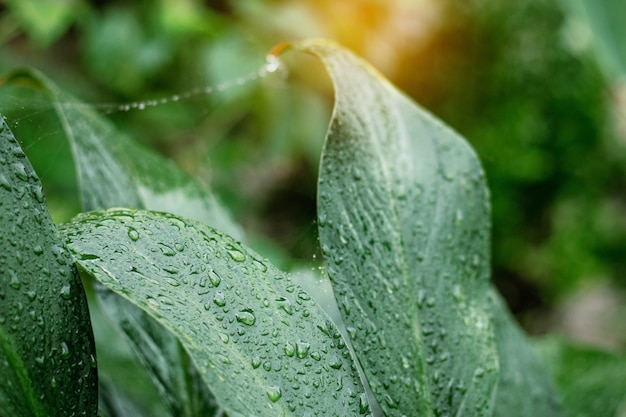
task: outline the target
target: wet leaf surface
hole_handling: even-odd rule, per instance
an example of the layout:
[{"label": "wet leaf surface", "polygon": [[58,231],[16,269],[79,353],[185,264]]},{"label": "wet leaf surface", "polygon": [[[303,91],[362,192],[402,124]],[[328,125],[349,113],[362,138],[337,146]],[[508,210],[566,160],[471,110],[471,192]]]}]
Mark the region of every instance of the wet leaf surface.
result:
[{"label": "wet leaf surface", "polygon": [[95,416],[97,408],[97,378],[95,350],[84,290],[70,254],[60,240],[47,208],[41,184],[17,141],[0,116],[0,242],[0,416]]},{"label": "wet leaf surface", "polygon": [[138,306],[175,334],[193,359],[200,373],[220,404],[232,416],[255,416],[359,415],[368,412],[362,387],[347,348],[337,328],[311,297],[292,281],[290,276],[281,272],[259,256],[232,239],[200,223],[169,214],[123,209],[83,213],[62,228],[67,244],[82,268],[112,290]]},{"label": "wet leaf surface", "polygon": [[387,416],[423,415],[490,416],[498,377],[498,361],[489,296],[489,257],[490,221],[488,193],[482,169],[475,154],[462,138],[439,122],[394,88],[368,65],[344,49],[323,41],[301,43],[296,48],[319,56],[326,66],[334,83],[336,104],[322,155],[318,193],[318,220],[320,240],[327,267],[348,332],[375,396]]}]

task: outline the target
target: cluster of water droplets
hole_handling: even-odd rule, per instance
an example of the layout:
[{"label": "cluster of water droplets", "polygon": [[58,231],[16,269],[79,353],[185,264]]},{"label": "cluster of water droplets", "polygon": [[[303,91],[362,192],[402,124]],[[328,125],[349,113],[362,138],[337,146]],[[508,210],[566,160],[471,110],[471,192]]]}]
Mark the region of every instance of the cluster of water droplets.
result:
[{"label": "cluster of water droplets", "polygon": [[223,92],[237,86],[242,86],[254,81],[262,79],[266,77],[270,74],[276,73],[286,75],[287,69],[276,55],[271,54],[266,56],[266,62],[258,69],[236,78],[213,85],[198,87],[172,95],[158,98],[124,103],[104,103],[92,104],[92,106],[103,111],[107,114],[119,112],[127,112],[133,110],[141,110],[162,105],[188,100],[198,96],[209,95]]}]

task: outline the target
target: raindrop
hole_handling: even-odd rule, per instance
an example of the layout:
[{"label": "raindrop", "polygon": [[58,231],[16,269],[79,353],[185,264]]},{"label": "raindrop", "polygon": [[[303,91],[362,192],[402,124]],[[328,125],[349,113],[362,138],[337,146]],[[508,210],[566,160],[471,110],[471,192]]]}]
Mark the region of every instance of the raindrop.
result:
[{"label": "raindrop", "polygon": [[279,303],[279,308],[286,312],[287,314],[292,315],[293,313],[293,309],[291,303],[288,298],[280,297],[279,298],[275,300]]},{"label": "raindrop", "polygon": [[295,352],[295,348],[291,343],[287,342],[285,348],[285,354],[290,357],[294,356]]},{"label": "raindrop", "polygon": [[229,341],[229,335],[225,333],[219,333],[221,340],[224,344],[227,344]]},{"label": "raindrop", "polygon": [[42,186],[39,184],[35,184],[31,189],[36,200],[40,203],[44,203],[44,200],[45,202]]},{"label": "raindrop", "polygon": [[214,287],[218,287],[219,286],[221,282],[221,278],[218,274],[213,271],[211,271],[207,274],[209,275],[209,279]]},{"label": "raindrop", "polygon": [[21,286],[21,283],[16,273],[11,269],[9,269],[9,275],[11,276],[10,285],[13,288],[17,290],[19,290]]},{"label": "raindrop", "polygon": [[61,341],[61,356],[63,359],[67,359],[70,357],[70,353],[68,345],[63,341],[62,343]]},{"label": "raindrop", "polygon": [[131,227],[131,228],[128,229],[128,234],[129,238],[133,241],[137,241],[139,238],[139,234],[136,229],[135,229]]},{"label": "raindrop", "polygon": [[36,356],[35,358],[35,362],[37,365],[38,366],[43,368],[45,365],[45,356],[41,355],[43,356]]},{"label": "raindrop", "polygon": [[64,285],[63,285],[60,291],[60,294],[63,299],[68,300],[72,298],[71,289],[70,285],[68,284]]},{"label": "raindrop", "polygon": [[296,345],[296,354],[298,358],[302,359],[306,357],[307,356],[310,349],[310,344],[302,341],[299,341]]},{"label": "raindrop", "polygon": [[280,387],[276,386],[272,386],[268,388],[267,393],[267,394],[269,398],[272,402],[276,402],[281,398],[282,394]]},{"label": "raindrop", "polygon": [[226,304],[225,298],[223,293],[219,292],[217,292],[214,297],[213,300],[214,303],[220,307],[224,307]]},{"label": "raindrop", "polygon": [[250,326],[254,324],[256,320],[256,318],[253,313],[251,309],[246,309],[236,313],[236,320],[239,322]]},{"label": "raindrop", "polygon": [[257,369],[261,364],[261,361],[259,357],[253,357],[251,363],[253,369]]},{"label": "raindrop", "polygon": [[37,255],[39,255],[43,254],[44,250],[42,246],[40,245],[35,245],[33,248],[33,252]]},{"label": "raindrop", "polygon": [[369,404],[368,398],[366,393],[361,393],[359,397],[359,410],[361,414],[364,414],[368,412],[370,407]]},{"label": "raindrop", "polygon": [[11,191],[12,189],[11,185],[5,176],[1,173],[0,174],[0,186],[7,190],[7,191]]},{"label": "raindrop", "polygon": [[329,366],[332,368],[337,370],[341,368],[343,363],[342,363],[338,357],[334,356],[330,359]]},{"label": "raindrop", "polygon": [[233,249],[229,250],[227,250],[228,253],[231,258],[236,262],[243,262],[245,259],[245,255],[241,252],[237,250]]},{"label": "raindrop", "polygon": [[28,180],[28,176],[25,170],[25,166],[21,163],[20,162],[16,162],[13,166],[13,170],[14,170],[16,176],[20,179],[25,181]]}]

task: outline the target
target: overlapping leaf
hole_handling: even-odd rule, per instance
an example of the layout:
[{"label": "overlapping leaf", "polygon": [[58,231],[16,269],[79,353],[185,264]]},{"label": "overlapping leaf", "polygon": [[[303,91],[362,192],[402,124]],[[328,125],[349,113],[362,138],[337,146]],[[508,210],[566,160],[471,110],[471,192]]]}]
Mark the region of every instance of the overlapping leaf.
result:
[{"label": "overlapping leaf", "polygon": [[[171,163],[137,144],[113,128],[112,124],[90,106],[82,103],[63,91],[43,75],[35,71],[17,71],[6,77],[6,82],[26,81],[43,89],[49,94],[62,123],[75,160],[81,204],[84,210],[100,209],[115,206],[146,208],[176,213],[198,219],[237,236],[242,235],[239,227],[235,225],[207,188]],[[194,410],[212,409],[215,403],[203,383],[187,365],[190,361],[174,336],[154,323],[150,317],[134,306],[111,297],[101,296],[100,300],[103,308],[113,317],[158,390],[173,416],[195,417]],[[167,356],[167,361],[158,360]]]},{"label": "overlapping leaf", "polygon": [[48,211],[40,182],[9,128],[0,116],[0,258],[0,416],[95,416],[97,407],[97,379],[95,350],[84,291],[71,257],[60,240]]},{"label": "overlapping leaf", "polygon": [[112,290],[138,306],[175,334],[190,354],[207,384],[230,416],[253,416],[358,415],[367,413],[367,400],[347,348],[336,327],[316,303],[285,274],[234,240],[198,222],[183,219],[174,215],[128,209],[82,213],[61,229],[70,249],[82,268]]},{"label": "overlapping leaf", "polygon": [[492,414],[498,376],[498,363],[489,296],[489,235],[490,227],[488,194],[482,170],[474,153],[461,138],[418,107],[351,53],[328,43],[314,41],[302,44],[298,48],[319,56],[326,65],[334,82],[336,103],[321,161],[318,197],[320,239],[328,270],[347,326],[370,384],[386,415],[465,415],[488,416]]}]

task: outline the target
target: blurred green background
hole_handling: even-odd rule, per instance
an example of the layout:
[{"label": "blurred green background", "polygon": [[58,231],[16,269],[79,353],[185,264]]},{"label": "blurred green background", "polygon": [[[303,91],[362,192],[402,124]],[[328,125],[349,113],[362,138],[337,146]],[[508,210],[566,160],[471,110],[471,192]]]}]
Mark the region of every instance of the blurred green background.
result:
[{"label": "blurred green background", "polygon": [[[487,174],[493,202],[493,279],[524,326],[535,334],[555,330],[586,341],[618,349],[626,347],[625,301],[626,275],[626,84],[620,61],[611,60],[610,46],[598,41],[603,16],[589,15],[584,0],[506,2],[495,0],[314,0],[235,1],[158,0],[154,1],[0,0],[0,72],[23,66],[35,66],[87,103],[121,103],[167,97],[197,88],[235,82],[262,67],[267,53],[279,42],[318,37],[332,38],[364,57],[408,94],[467,138],[479,154]],[[108,114],[121,131],[178,162],[181,166],[211,185],[245,229],[254,247],[285,268],[316,267],[320,261],[316,238],[315,211],[316,176],[320,149],[332,108],[332,90],[321,64],[306,55],[290,52],[284,59],[287,70],[208,94],[141,110]],[[34,93],[0,88],[0,109],[21,139],[45,185],[54,218],[62,222],[78,211],[73,170],[58,123],[51,115],[50,106]]]}]

